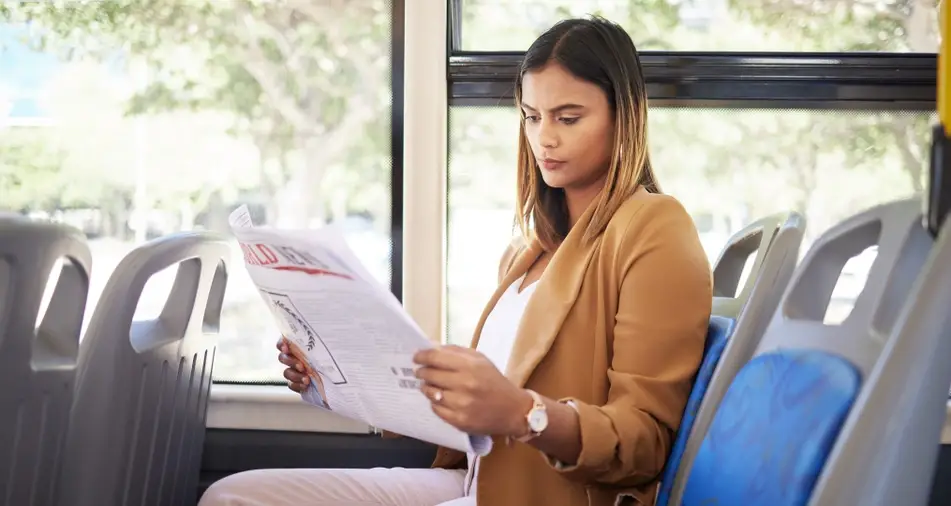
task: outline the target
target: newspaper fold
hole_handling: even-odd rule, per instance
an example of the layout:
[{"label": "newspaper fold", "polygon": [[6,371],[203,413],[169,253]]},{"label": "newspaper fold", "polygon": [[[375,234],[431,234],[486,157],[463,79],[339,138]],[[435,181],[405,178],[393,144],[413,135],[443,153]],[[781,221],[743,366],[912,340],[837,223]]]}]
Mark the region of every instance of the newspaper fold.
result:
[{"label": "newspaper fold", "polygon": [[312,386],[302,395],[303,401],[375,427],[461,451],[484,455],[491,449],[491,437],[465,434],[432,413],[429,401],[420,391],[412,356],[419,350],[436,346],[425,335],[392,293],[374,279],[349,248],[343,236],[331,226],[317,230],[293,231],[254,226],[246,205],[231,213],[230,224],[242,250],[247,270],[295,355],[304,361]]}]

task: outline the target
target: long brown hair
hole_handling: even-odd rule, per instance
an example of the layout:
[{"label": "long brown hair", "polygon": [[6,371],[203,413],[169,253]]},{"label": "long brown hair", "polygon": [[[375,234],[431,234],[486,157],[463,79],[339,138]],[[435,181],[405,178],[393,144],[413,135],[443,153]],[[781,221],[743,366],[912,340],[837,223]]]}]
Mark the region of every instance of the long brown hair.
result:
[{"label": "long brown hair", "polygon": [[[520,108],[522,83],[525,73],[539,68],[554,60],[577,77],[597,85],[605,92],[614,113],[615,129],[611,163],[608,168],[605,185],[595,203],[596,207],[584,233],[583,241],[590,241],[602,233],[613,215],[625,200],[641,187],[652,193],[661,193],[650,160],[647,143],[647,94],[641,66],[635,46],[629,35],[619,25],[599,17],[560,21],[538,38],[528,50],[520,66],[515,88],[516,105]],[[542,179],[524,129],[524,117],[519,130],[516,221],[524,237],[529,237],[532,229],[546,251],[552,251],[566,238],[571,226],[563,189],[549,187]]]}]

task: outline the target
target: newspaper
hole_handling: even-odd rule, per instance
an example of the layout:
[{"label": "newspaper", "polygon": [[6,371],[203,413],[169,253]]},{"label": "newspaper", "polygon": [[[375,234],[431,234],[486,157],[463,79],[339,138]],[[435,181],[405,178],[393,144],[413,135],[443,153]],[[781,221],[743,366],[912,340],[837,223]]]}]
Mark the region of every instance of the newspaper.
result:
[{"label": "newspaper", "polygon": [[241,206],[230,215],[230,226],[240,245],[248,271],[295,356],[304,361],[312,386],[302,394],[303,401],[375,427],[461,451],[484,455],[491,449],[491,437],[465,434],[432,413],[429,399],[420,391],[412,357],[418,350],[435,347],[391,292],[374,279],[349,248],[343,236],[331,226],[317,230],[291,231],[254,226],[246,206]]}]

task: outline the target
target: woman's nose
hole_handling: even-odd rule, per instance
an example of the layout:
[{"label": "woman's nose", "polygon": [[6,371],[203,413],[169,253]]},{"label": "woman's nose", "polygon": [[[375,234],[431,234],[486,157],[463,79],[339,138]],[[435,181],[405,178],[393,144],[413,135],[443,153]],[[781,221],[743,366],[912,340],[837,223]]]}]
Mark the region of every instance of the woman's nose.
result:
[{"label": "woman's nose", "polygon": [[539,131],[539,144],[544,147],[549,148],[557,147],[559,140],[556,132],[554,126],[547,122],[542,122]]}]

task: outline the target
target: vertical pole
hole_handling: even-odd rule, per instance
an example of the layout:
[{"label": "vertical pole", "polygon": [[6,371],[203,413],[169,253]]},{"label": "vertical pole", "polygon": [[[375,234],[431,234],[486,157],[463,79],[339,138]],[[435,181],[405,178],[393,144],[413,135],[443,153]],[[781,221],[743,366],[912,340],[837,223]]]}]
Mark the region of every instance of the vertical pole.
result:
[{"label": "vertical pole", "polygon": [[447,80],[448,46],[447,20],[449,1],[412,0],[405,3],[405,57],[403,186],[404,190],[403,213],[403,305],[425,334],[435,341],[441,341],[445,331],[444,302],[445,287],[447,202],[448,84]]}]

